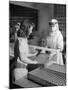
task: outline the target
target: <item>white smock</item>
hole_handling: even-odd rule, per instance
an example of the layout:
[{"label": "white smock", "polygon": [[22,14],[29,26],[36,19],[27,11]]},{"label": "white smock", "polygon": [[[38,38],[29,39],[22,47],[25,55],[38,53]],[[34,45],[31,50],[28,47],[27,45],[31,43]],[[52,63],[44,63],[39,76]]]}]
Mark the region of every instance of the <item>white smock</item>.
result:
[{"label": "white smock", "polygon": [[[51,57],[51,61],[56,54],[56,60],[55,63],[60,65],[63,65],[62,50],[63,50],[63,37],[61,33],[58,29],[57,31],[50,33],[49,37],[47,37],[47,47],[58,50],[58,52],[52,52],[50,57]],[[60,49],[60,51],[58,49]],[[51,57],[52,56],[52,57]]]}]

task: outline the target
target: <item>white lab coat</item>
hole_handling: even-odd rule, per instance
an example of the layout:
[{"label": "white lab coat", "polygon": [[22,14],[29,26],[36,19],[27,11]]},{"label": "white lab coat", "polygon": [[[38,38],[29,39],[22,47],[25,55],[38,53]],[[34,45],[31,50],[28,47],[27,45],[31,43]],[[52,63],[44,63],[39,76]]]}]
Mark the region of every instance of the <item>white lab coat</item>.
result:
[{"label": "white lab coat", "polygon": [[[54,59],[54,56],[56,56],[55,62],[53,63],[60,64],[60,65],[63,65],[62,50],[63,50],[63,37],[60,31],[59,30],[56,30],[55,32],[50,33],[50,35],[47,37],[47,47],[58,50],[58,52],[52,52],[50,56],[50,60],[52,61]],[[60,51],[58,49],[60,49]],[[61,52],[60,51],[61,51]]]}]

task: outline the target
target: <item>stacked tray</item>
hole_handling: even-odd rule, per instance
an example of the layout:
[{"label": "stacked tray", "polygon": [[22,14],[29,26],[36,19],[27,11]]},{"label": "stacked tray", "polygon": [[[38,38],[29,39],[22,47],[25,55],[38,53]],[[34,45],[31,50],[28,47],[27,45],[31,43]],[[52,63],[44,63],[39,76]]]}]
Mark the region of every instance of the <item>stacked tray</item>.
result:
[{"label": "stacked tray", "polygon": [[[30,72],[29,71],[28,78],[30,80],[34,81],[34,82],[39,83],[40,85],[42,85],[42,86],[65,86],[66,85],[66,73],[65,73],[65,70],[63,70],[63,68],[60,66],[62,68],[61,72],[60,70],[58,70],[58,65],[54,65],[54,66],[48,68],[42,68],[42,69],[38,68]],[[52,68],[54,69],[52,70]],[[54,68],[53,67],[54,67]],[[56,69],[56,70],[55,70]]]}]

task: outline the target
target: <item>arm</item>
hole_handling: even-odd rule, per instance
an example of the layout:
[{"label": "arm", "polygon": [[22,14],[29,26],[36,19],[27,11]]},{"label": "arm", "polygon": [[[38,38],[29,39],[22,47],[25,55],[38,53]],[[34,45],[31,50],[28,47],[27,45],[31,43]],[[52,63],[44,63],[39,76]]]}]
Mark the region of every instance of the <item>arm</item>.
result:
[{"label": "arm", "polygon": [[21,56],[20,54],[20,60],[25,63],[30,64],[37,64],[37,61],[33,61],[28,58],[24,55]]},{"label": "arm", "polygon": [[36,52],[34,54],[30,53],[26,56],[29,57],[36,56],[38,53],[37,49]]},{"label": "arm", "polygon": [[29,64],[36,64],[37,62],[38,61],[33,61],[27,57],[24,53],[24,51],[23,53],[21,47],[19,47],[19,57],[22,62]]},{"label": "arm", "polygon": [[58,37],[57,42],[57,47],[58,51],[62,52],[64,43],[63,42],[63,37],[61,33],[60,34]]}]

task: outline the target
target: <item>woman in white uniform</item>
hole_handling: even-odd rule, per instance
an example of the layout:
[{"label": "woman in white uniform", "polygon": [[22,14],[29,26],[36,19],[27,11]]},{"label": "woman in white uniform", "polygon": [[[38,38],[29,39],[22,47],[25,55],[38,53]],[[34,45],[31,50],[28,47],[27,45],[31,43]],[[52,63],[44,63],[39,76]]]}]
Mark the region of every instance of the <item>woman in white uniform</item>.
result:
[{"label": "woman in white uniform", "polygon": [[[51,26],[51,31],[48,37],[47,38],[47,47],[51,49],[52,49],[51,52],[50,56],[49,57],[49,61],[48,65],[50,65],[54,63],[61,65],[65,65],[63,63],[62,53],[63,49],[63,37],[59,29],[58,21],[56,19],[52,19],[49,23],[50,28]],[[57,51],[54,51],[55,50]],[[55,57],[56,57],[56,58],[55,59]]]},{"label": "woman in white uniform", "polygon": [[[27,38],[29,33],[26,33],[29,31],[26,31],[26,27],[21,25],[20,30],[18,30],[18,35],[17,33],[18,38],[16,42],[15,49],[16,47],[15,52],[15,56],[17,59],[16,68],[15,68],[13,73],[14,75],[15,80],[17,80],[21,78],[27,77],[27,75],[28,71],[26,67],[27,67],[28,64],[37,64],[37,61],[35,60],[33,61],[27,57],[34,56],[38,53],[37,52],[33,54],[30,54],[29,51],[28,42]],[[30,34],[32,30],[31,26],[29,30],[30,30]]]}]

